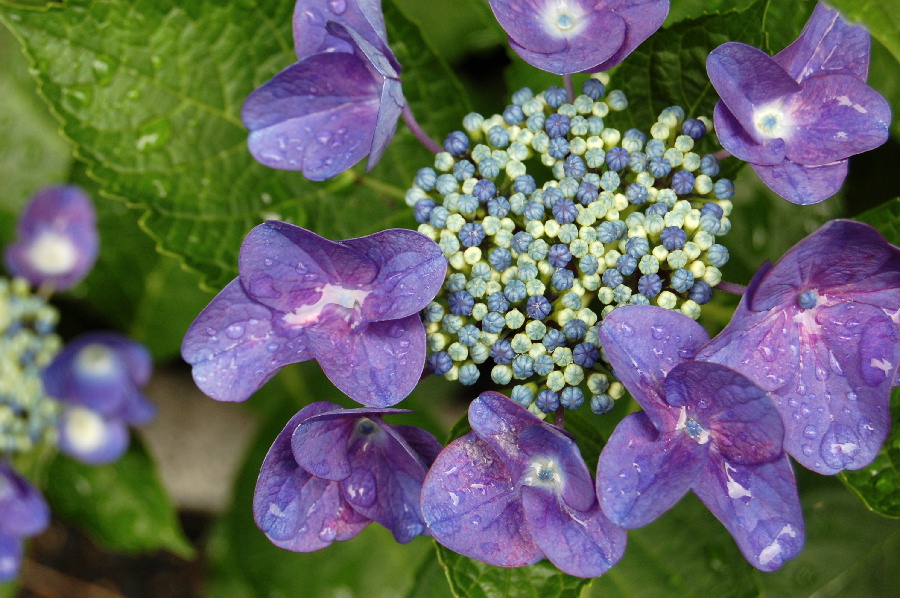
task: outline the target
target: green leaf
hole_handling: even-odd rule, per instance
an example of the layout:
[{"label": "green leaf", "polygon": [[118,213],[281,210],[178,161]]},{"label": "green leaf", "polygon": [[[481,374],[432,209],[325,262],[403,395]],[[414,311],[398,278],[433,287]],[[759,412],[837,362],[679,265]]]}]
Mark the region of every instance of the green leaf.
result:
[{"label": "green leaf", "polygon": [[829,0],[829,4],[838,9],[850,22],[859,22],[868,28],[872,36],[887,47],[897,60],[900,61],[900,17],[895,0]]},{"label": "green leaf", "polygon": [[486,564],[455,553],[438,544],[438,557],[445,570],[454,595],[459,598],[577,598],[590,580],[573,577],[563,573],[546,560],[527,567],[504,568]]},{"label": "green leaf", "polygon": [[141,442],[133,437],[131,445],[123,457],[114,463],[102,466],[90,466],[60,455],[48,466],[44,491],[54,515],[67,520],[83,528],[101,544],[111,550],[142,553],[160,550],[167,550],[185,558],[193,557],[194,550],[182,531],[174,508],[161,484],[154,462]]},{"label": "green leaf", "polygon": [[422,562],[415,574],[413,586],[407,594],[405,598],[454,598],[449,586],[443,569],[438,557],[437,550],[438,545],[434,542],[434,547]]},{"label": "green leaf", "polygon": [[855,219],[868,224],[876,228],[885,237],[887,241],[895,245],[900,245],[900,196],[866,212],[856,217]]}]

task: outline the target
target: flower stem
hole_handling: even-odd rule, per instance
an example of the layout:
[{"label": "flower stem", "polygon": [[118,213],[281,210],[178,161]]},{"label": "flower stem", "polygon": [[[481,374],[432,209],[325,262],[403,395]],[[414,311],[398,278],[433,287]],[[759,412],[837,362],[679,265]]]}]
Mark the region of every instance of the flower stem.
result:
[{"label": "flower stem", "polygon": [[556,411],[554,425],[561,430],[565,429],[564,428],[564,417],[565,409],[563,406],[559,406]]},{"label": "flower stem", "polygon": [[744,295],[748,287],[739,284],[721,281],[715,288],[726,292],[740,296]]},{"label": "flower stem", "polygon": [[402,110],[403,119],[406,125],[416,138],[430,151],[436,154],[444,151],[438,144],[427,135],[415,119],[407,103]]},{"label": "flower stem", "polygon": [[714,159],[719,160],[719,161],[732,156],[732,154],[725,149],[723,149],[713,154]]},{"label": "flower stem", "polygon": [[574,102],[575,97],[574,92],[574,88],[571,74],[563,74],[563,81],[564,87],[567,93],[568,102],[570,103]]}]

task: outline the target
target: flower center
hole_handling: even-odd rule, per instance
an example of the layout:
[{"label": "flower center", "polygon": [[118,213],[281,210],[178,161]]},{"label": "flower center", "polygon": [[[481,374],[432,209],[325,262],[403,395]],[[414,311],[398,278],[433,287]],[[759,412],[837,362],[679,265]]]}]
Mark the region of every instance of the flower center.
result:
[{"label": "flower center", "polygon": [[676,430],[684,430],[689,437],[701,444],[705,444],[709,441],[710,435],[709,431],[703,428],[701,424],[692,418],[687,418],[686,408],[682,406],[679,419],[676,425]]},{"label": "flower center", "polygon": [[758,108],[754,113],[753,121],[757,132],[760,136],[767,139],[784,138],[788,132],[789,126],[783,110],[782,101],[775,101]]},{"label": "flower center", "polygon": [[523,484],[529,486],[536,487],[540,487],[558,490],[562,484],[562,477],[559,471],[557,464],[553,459],[543,458],[539,458],[532,461],[529,465],[523,478]]},{"label": "flower center", "polygon": [[82,348],[78,353],[76,359],[75,366],[78,372],[88,377],[97,378],[103,378],[112,375],[117,369],[117,361],[115,357],[114,352],[104,345],[97,343],[91,343]]},{"label": "flower center", "polygon": [[72,407],[69,411],[65,421],[65,434],[72,446],[80,452],[92,452],[102,446],[106,435],[106,425],[102,418],[91,410],[80,407]]},{"label": "flower center", "polygon": [[284,322],[289,326],[298,327],[315,323],[319,318],[324,308],[329,305],[336,305],[345,308],[346,312],[344,319],[349,322],[352,317],[354,309],[361,306],[371,291],[359,289],[348,289],[336,285],[326,284],[319,290],[321,294],[319,299],[315,303],[299,306],[292,312],[283,315]]},{"label": "flower center", "polygon": [[28,250],[28,257],[33,267],[46,276],[57,276],[70,272],[77,262],[78,250],[68,237],[53,231],[46,231],[37,238]]},{"label": "flower center", "polygon": [[584,23],[582,11],[578,5],[572,5],[566,0],[559,0],[554,4],[552,4],[545,9],[542,17],[547,33],[554,36],[570,37],[575,35],[583,29]]},{"label": "flower center", "polygon": [[818,293],[814,290],[808,290],[798,294],[797,298],[797,302],[800,308],[806,310],[814,308],[818,303]]}]

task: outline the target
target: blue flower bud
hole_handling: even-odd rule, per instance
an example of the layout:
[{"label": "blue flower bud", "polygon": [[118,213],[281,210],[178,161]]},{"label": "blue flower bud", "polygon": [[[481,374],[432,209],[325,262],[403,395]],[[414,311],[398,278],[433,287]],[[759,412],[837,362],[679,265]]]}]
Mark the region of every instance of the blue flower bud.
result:
[{"label": "blue flower bud", "polygon": [[[499,334],[505,327],[506,323],[504,315],[499,311],[489,311],[482,319],[481,324],[483,332],[490,334]],[[500,293],[496,293],[491,296],[499,294]]]},{"label": "blue flower bud", "polygon": [[641,237],[631,237],[626,242],[626,250],[627,254],[637,259],[638,259],[647,254],[650,250],[648,239]]},{"label": "blue flower bud", "polygon": [[453,171],[453,175],[458,181],[463,181],[474,176],[476,166],[467,160],[461,160],[454,165]]},{"label": "blue flower bud", "polygon": [[662,280],[656,273],[643,275],[641,276],[638,282],[638,290],[640,294],[648,298],[655,298],[662,290]]},{"label": "blue flower bud", "polygon": [[629,138],[637,140],[642,145],[647,142],[647,137],[643,132],[636,128],[630,128],[623,134],[623,138]]},{"label": "blue flower bud", "polygon": [[544,413],[550,413],[555,411],[559,406],[559,396],[556,392],[546,389],[539,393],[535,401],[535,405]]},{"label": "blue flower bud", "polygon": [[556,109],[566,102],[568,95],[564,88],[557,86],[550,86],[544,93],[544,99],[551,108]]},{"label": "blue flower bud", "polygon": [[660,235],[660,239],[664,247],[669,251],[674,251],[683,247],[687,239],[686,233],[683,229],[672,226],[664,228]]},{"label": "blue flower bud", "polygon": [[529,262],[519,263],[517,271],[517,278],[523,282],[527,282],[538,277],[539,271],[536,264]]},{"label": "blue flower bud", "polygon": [[576,364],[585,368],[590,368],[596,363],[599,357],[599,353],[596,346],[589,342],[584,342],[577,344],[573,350],[573,362]]},{"label": "blue flower bud", "polygon": [[637,267],[638,263],[637,259],[631,255],[625,254],[619,257],[616,262],[616,269],[624,276],[628,276],[634,273]]},{"label": "blue flower bud", "polygon": [[554,272],[551,278],[551,286],[556,290],[560,292],[571,289],[574,283],[574,274],[572,271],[560,268]]},{"label": "blue flower bud", "polygon": [[651,139],[646,144],[644,150],[647,155],[651,158],[661,158],[666,150],[665,144],[662,140],[656,139]]},{"label": "blue flower bud", "polygon": [[498,340],[491,347],[490,355],[494,362],[498,364],[510,364],[516,355],[509,341],[505,340]]},{"label": "blue flower bud", "polygon": [[493,181],[486,179],[482,179],[476,182],[472,190],[472,195],[482,203],[485,203],[496,195],[497,189]]},{"label": "blue flower bud", "polygon": [[597,239],[603,243],[611,243],[619,239],[621,235],[619,228],[612,222],[608,221],[603,221],[597,228]]},{"label": "blue flower bud", "polygon": [[690,118],[685,120],[682,126],[682,133],[690,137],[695,141],[700,140],[707,132],[706,127],[702,121],[692,118]]},{"label": "blue flower bud", "polygon": [[504,290],[504,294],[511,304],[515,304],[524,300],[527,296],[526,288],[524,283],[517,279],[512,279],[506,286]]},{"label": "blue flower bud", "polygon": [[596,273],[600,266],[599,259],[594,255],[589,253],[582,256],[579,260],[578,267],[581,272],[586,275],[592,275]]},{"label": "blue flower bud", "polygon": [[418,170],[414,180],[414,185],[421,189],[428,191],[433,190],[437,177],[436,173],[432,168],[426,167]]},{"label": "blue flower bud", "polygon": [[521,254],[527,253],[529,247],[534,240],[531,234],[523,231],[520,231],[513,236],[512,245],[512,249]]},{"label": "blue flower bud", "polygon": [[472,194],[462,194],[457,199],[457,208],[460,214],[471,216],[475,214],[479,206],[479,202]]},{"label": "blue flower bud", "polygon": [[569,118],[561,114],[555,113],[546,118],[544,127],[547,133],[551,138],[560,137],[567,135],[570,129],[570,122]]},{"label": "blue flower bud", "polygon": [[492,250],[488,256],[488,260],[491,265],[496,271],[501,272],[507,269],[511,263],[511,255],[508,249],[499,247]]},{"label": "blue flower bud", "polygon": [[572,154],[567,157],[564,166],[564,172],[568,178],[580,180],[587,173],[587,167],[584,161],[580,156]]},{"label": "blue flower bud", "polygon": [[713,235],[719,234],[720,226],[720,219],[712,214],[702,214],[700,218],[699,225],[700,230],[704,231]]},{"label": "blue flower bud", "polygon": [[649,162],[649,158],[645,153],[638,151],[630,153],[629,169],[635,173],[640,173],[647,170]]},{"label": "blue flower bud", "polygon": [[546,353],[542,353],[535,358],[533,367],[535,375],[541,376],[545,376],[554,370],[556,366],[550,355]]},{"label": "blue flower bud", "polygon": [[690,171],[684,170],[680,170],[673,175],[671,186],[672,190],[677,194],[682,195],[690,193],[693,189],[695,181],[695,177]]},{"label": "blue flower bud", "polygon": [[604,285],[609,287],[614,288],[623,283],[623,279],[622,274],[616,269],[610,268],[605,270],[602,276],[602,280]]},{"label": "blue flower bud", "polygon": [[630,204],[635,205],[640,205],[646,202],[648,197],[648,191],[646,187],[638,182],[629,184],[625,194]]},{"label": "blue flower bud", "polygon": [[444,174],[437,177],[435,189],[438,193],[445,196],[458,190],[458,183],[455,177],[450,174]]},{"label": "blue flower bud", "polygon": [[493,158],[486,158],[481,161],[478,167],[479,174],[486,178],[494,178],[498,176],[500,172],[500,167],[498,162]]},{"label": "blue flower bud", "polygon": [[526,408],[532,403],[533,397],[533,391],[527,386],[521,385],[513,388],[510,395],[511,399]]},{"label": "blue flower bud", "polygon": [[537,133],[543,130],[546,120],[544,113],[536,113],[528,117],[526,121],[526,126],[532,133]]},{"label": "blue flower bud", "polygon": [[428,359],[428,367],[435,375],[442,375],[449,371],[453,366],[453,361],[447,352],[443,351],[431,353]]},{"label": "blue flower bud", "polygon": [[507,106],[503,113],[504,122],[509,125],[516,125],[522,122],[525,118],[524,113],[522,110],[521,105],[517,104],[514,104]]},{"label": "blue flower bud", "polygon": [[414,207],[414,217],[416,221],[421,224],[428,223],[432,211],[435,206],[435,202],[429,198],[425,198],[417,201]]},{"label": "blue flower bud", "polygon": [[503,127],[499,125],[494,125],[488,132],[488,142],[493,146],[499,148],[506,148],[510,142],[509,132]]},{"label": "blue flower bud", "polygon": [[567,409],[579,409],[584,402],[584,395],[580,388],[572,386],[567,386],[562,391],[560,395],[560,404]]},{"label": "blue flower bud", "polygon": [[551,265],[556,268],[564,268],[571,260],[572,256],[568,246],[564,244],[555,244],[550,249],[548,255],[548,260]]},{"label": "blue flower bud", "polygon": [[653,157],[650,161],[647,169],[654,178],[661,178],[669,174],[671,170],[671,166],[668,159],[660,157]]},{"label": "blue flower bud", "polygon": [[720,219],[724,216],[724,212],[722,208],[718,204],[711,202],[707,202],[701,207],[700,211],[702,215],[709,214],[713,215],[716,219]]},{"label": "blue flower bud", "polygon": [[695,281],[694,276],[692,272],[683,268],[679,268],[673,272],[670,280],[670,284],[672,288],[681,293],[687,292],[693,285]]},{"label": "blue flower bud", "polygon": [[603,393],[603,394],[591,396],[591,408],[592,412],[598,415],[602,415],[611,412],[614,406],[614,401],[610,395]]},{"label": "blue flower bud", "polygon": [[530,356],[522,354],[524,355],[519,355],[511,362],[514,377],[518,379],[525,379],[531,377],[533,374],[533,369],[534,361]]},{"label": "blue flower bud", "polygon": [[595,101],[600,99],[605,94],[605,87],[603,83],[597,79],[593,78],[590,78],[583,83],[582,88],[582,93]]},{"label": "blue flower bud", "polygon": [[434,227],[440,229],[446,227],[446,220],[450,214],[448,210],[442,206],[436,206],[431,212],[429,219],[429,224]]},{"label": "blue flower bud", "polygon": [[620,90],[614,90],[609,93],[606,102],[612,110],[620,111],[627,108],[628,102],[624,93]]},{"label": "blue flower bud", "polygon": [[708,303],[712,297],[712,289],[708,283],[703,280],[696,280],[688,292],[688,298],[696,302],[697,304],[702,305]]},{"label": "blue flower bud", "polygon": [[734,185],[732,181],[728,179],[718,179],[714,186],[714,193],[716,198],[722,200],[728,200],[733,198],[734,194]]},{"label": "blue flower bud", "polygon": [[512,96],[512,100],[516,105],[520,105],[524,103],[534,97],[534,93],[529,87],[524,87],[514,92]]},{"label": "blue flower bud", "polygon": [[487,210],[489,215],[499,218],[507,216],[510,210],[510,202],[504,197],[498,197],[489,200],[487,203]]},{"label": "blue flower bud", "polygon": [[477,246],[485,239],[485,233],[482,225],[476,222],[469,222],[464,224],[458,235],[460,243],[465,247],[472,247]]},{"label": "blue flower bud", "polygon": [[646,208],[645,215],[648,217],[656,215],[660,216],[664,216],[668,212],[668,208],[665,204],[659,203],[655,203]]},{"label": "blue flower bud", "polygon": [[463,131],[454,131],[447,136],[443,144],[444,150],[454,156],[462,156],[469,150],[469,139]]},{"label": "blue flower bud", "polygon": [[584,336],[587,331],[587,324],[582,320],[578,318],[571,319],[563,327],[563,332],[566,338],[570,341],[578,341],[584,338]]},{"label": "blue flower bud", "polygon": [[529,195],[536,190],[535,180],[531,175],[522,175],[516,178],[513,184],[513,190],[517,193],[521,193],[525,195]]},{"label": "blue flower bud", "polygon": [[706,176],[714,177],[718,175],[720,171],[720,166],[718,161],[712,154],[706,154],[701,158],[700,169],[701,174],[708,175]]},{"label": "blue flower bud", "polygon": [[622,171],[630,164],[630,154],[626,149],[617,146],[612,148],[607,152],[606,159],[607,166],[612,170],[617,171]]},{"label": "blue flower bud", "polygon": [[600,187],[605,191],[614,191],[620,186],[620,178],[616,172],[610,170],[603,173],[600,180]]},{"label": "blue flower bud", "polygon": [[542,343],[549,353],[558,348],[566,345],[566,338],[562,331],[551,327],[547,332],[542,340]]},{"label": "blue flower bud", "polygon": [[552,307],[548,300],[542,295],[529,297],[526,304],[526,312],[530,318],[537,320],[542,320],[548,316],[552,311]]},{"label": "blue flower bud", "polygon": [[567,139],[562,137],[551,138],[549,145],[548,154],[554,158],[559,159],[564,159],[569,153],[569,143]]},{"label": "blue flower bud", "polygon": [[464,385],[470,386],[476,383],[480,375],[480,372],[475,364],[469,363],[460,367],[459,372],[459,382]]},{"label": "blue flower bud", "polygon": [[580,184],[576,193],[576,197],[582,205],[588,205],[596,201],[597,201],[599,193],[598,188],[593,184],[584,180]]},{"label": "blue flower bud", "polygon": [[552,209],[553,205],[559,201],[565,199],[565,197],[560,189],[556,187],[549,187],[543,191],[543,202],[546,207]]},{"label": "blue flower bud", "polygon": [[535,220],[542,221],[544,217],[544,208],[543,204],[536,201],[528,201],[525,205],[522,215],[525,220],[528,221]]},{"label": "blue flower bud", "polygon": [[448,302],[451,313],[461,316],[467,316],[471,314],[475,303],[475,301],[471,294],[468,291],[462,290],[454,293],[448,298]]},{"label": "blue flower bud", "polygon": [[571,199],[562,198],[552,206],[552,212],[556,220],[561,224],[565,224],[574,222],[578,215],[578,211]]},{"label": "blue flower bud", "polygon": [[727,262],[729,258],[729,252],[725,246],[718,244],[714,244],[706,251],[706,259],[709,263],[711,265],[717,268],[723,267]]}]

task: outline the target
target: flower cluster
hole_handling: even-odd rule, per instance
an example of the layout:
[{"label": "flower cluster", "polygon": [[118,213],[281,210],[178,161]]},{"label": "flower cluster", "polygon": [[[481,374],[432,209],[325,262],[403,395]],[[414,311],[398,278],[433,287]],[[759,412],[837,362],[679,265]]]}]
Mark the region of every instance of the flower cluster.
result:
[{"label": "flower cluster", "polygon": [[11,581],[17,576],[23,556],[23,540],[40,533],[49,525],[50,512],[45,500],[37,489],[5,463],[0,462],[0,524],[0,583]]},{"label": "flower cluster", "polygon": [[[696,318],[719,282],[729,253],[716,239],[729,231],[733,182],[717,177],[720,167],[715,157],[692,152],[711,124],[704,118],[687,118],[679,106],[664,110],[647,135],[634,128],[623,133],[606,125],[604,118],[627,107],[626,96],[617,90],[606,93],[607,76],[600,75],[585,82],[581,95],[568,102],[566,92],[556,86],[536,95],[528,89],[519,90],[503,114],[486,118],[474,113],[464,117],[464,130],[449,134],[433,168],[420,169],[406,199],[413,206],[420,231],[438,242],[451,267],[445,284],[435,301],[425,309],[431,371],[470,386],[480,378],[479,364],[492,361],[491,380],[502,387],[514,383],[512,398],[526,407],[533,404],[543,412],[582,406],[587,389],[595,412],[607,411],[619,393],[600,364],[595,324],[618,305],[655,303]],[[540,185],[527,171],[528,160],[538,160],[551,169],[554,178]]]}]

